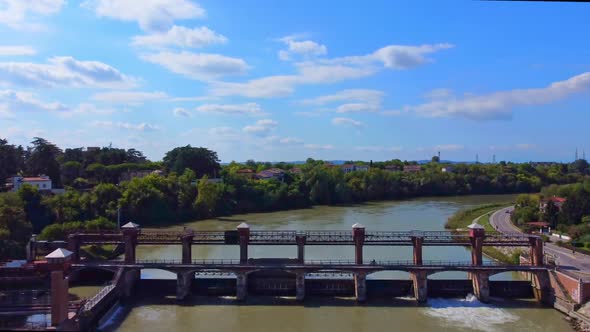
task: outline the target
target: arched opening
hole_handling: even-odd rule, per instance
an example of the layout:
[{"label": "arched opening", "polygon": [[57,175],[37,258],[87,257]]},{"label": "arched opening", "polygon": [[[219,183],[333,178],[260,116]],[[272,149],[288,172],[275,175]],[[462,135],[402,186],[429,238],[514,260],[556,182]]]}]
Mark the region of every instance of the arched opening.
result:
[{"label": "arched opening", "polygon": [[379,271],[367,275],[367,293],[370,298],[377,298],[384,297],[388,298],[395,297],[407,297],[412,295],[412,290],[413,284],[411,278],[410,273],[406,271]]},{"label": "arched opening", "polygon": [[436,272],[428,275],[427,281],[428,295],[429,297],[450,298],[458,298],[456,297],[464,298],[470,294],[474,294],[473,283],[469,277],[467,272],[457,271],[445,271],[441,272]]},{"label": "arched opening", "polygon": [[259,270],[248,273],[247,278],[248,291],[250,294],[259,295],[286,296],[295,296],[296,290],[296,274],[294,273],[282,270]]}]

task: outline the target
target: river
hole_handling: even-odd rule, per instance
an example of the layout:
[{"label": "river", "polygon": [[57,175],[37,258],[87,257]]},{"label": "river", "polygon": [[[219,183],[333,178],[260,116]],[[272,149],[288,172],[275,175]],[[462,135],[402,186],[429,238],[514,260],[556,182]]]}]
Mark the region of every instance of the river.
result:
[{"label": "river", "polygon": [[[183,305],[176,305],[173,299],[152,298],[146,295],[126,307],[119,307],[108,321],[101,325],[100,330],[141,331],[235,331],[248,332],[271,331],[384,331],[388,330],[409,331],[565,331],[572,330],[561,314],[550,308],[543,308],[530,301],[503,301],[490,305],[481,303],[471,297],[464,299],[429,299],[427,305],[419,306],[411,299],[371,300],[365,305],[356,305],[353,299],[306,298],[303,304],[280,298],[251,297],[243,304],[236,304],[231,298],[193,297]],[[252,229],[279,230],[350,230],[353,224],[362,223],[368,230],[443,230],[446,219],[459,209],[485,203],[504,202],[512,198],[508,196],[466,196],[464,197],[430,198],[390,202],[377,202],[345,207],[316,207],[311,209],[242,215],[188,223],[170,228],[190,227],[199,230],[232,230],[242,222],[247,222]],[[461,247],[424,247],[424,260],[451,260],[470,261],[470,252]],[[353,248],[334,246],[307,246],[305,259],[353,258]],[[365,259],[412,259],[411,247],[365,247]],[[194,246],[193,258],[239,258],[238,246]],[[180,246],[139,246],[138,258],[177,259],[181,257]],[[296,257],[296,246],[250,246],[249,257]],[[176,278],[171,273],[156,270],[142,272],[142,278]],[[370,278],[409,278],[407,273],[376,273]],[[465,273],[437,273],[429,278],[466,278]],[[507,273],[492,277],[497,280],[519,278],[516,274]],[[140,290],[139,294],[149,294],[148,290]]]}]

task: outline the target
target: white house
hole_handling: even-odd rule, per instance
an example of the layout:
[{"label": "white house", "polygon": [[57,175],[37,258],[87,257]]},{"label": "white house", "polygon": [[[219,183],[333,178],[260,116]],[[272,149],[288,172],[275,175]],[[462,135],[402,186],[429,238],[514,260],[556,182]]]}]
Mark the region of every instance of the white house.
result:
[{"label": "white house", "polygon": [[16,176],[12,178],[12,191],[17,191],[21,188],[23,184],[28,184],[36,188],[40,191],[52,191],[52,182],[49,176],[41,175],[37,177],[26,177]]}]

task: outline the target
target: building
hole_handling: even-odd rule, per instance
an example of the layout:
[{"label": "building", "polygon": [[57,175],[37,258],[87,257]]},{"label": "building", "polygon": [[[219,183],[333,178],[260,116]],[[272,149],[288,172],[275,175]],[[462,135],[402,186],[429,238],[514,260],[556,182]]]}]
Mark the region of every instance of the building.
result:
[{"label": "building", "polygon": [[413,173],[420,172],[421,170],[421,166],[419,165],[405,165],[403,169],[403,172],[408,173]]},{"label": "building", "polygon": [[282,181],[284,177],[285,173],[285,171],[281,169],[277,168],[269,168],[271,169],[264,170],[256,174],[256,178],[264,180],[273,179],[277,179]]},{"label": "building", "polygon": [[37,188],[40,191],[45,191],[52,192],[52,181],[48,176],[40,175],[36,177],[26,177],[16,176],[11,178],[10,186],[12,191],[18,191],[25,183]]},{"label": "building", "polygon": [[349,164],[343,164],[341,167],[344,173],[348,173],[356,171],[367,171],[369,170],[369,166],[365,165]]},{"label": "building", "polygon": [[560,211],[565,201],[566,203],[566,198],[554,196],[547,199],[542,199],[540,203],[540,207],[539,207],[541,212],[544,212],[547,205],[550,200]]}]

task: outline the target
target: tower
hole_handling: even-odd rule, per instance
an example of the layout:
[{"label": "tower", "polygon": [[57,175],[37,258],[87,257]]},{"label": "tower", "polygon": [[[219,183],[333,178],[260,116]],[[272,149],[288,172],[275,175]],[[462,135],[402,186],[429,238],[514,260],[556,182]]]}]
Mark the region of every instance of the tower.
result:
[{"label": "tower", "polygon": [[479,157],[477,153],[476,155],[476,164],[480,163],[479,162]]},{"label": "tower", "polygon": [[496,158],[495,154],[493,154],[492,163],[495,164],[496,162]]},{"label": "tower", "polygon": [[578,159],[578,150],[576,147],[575,154],[575,161],[579,160]]}]

